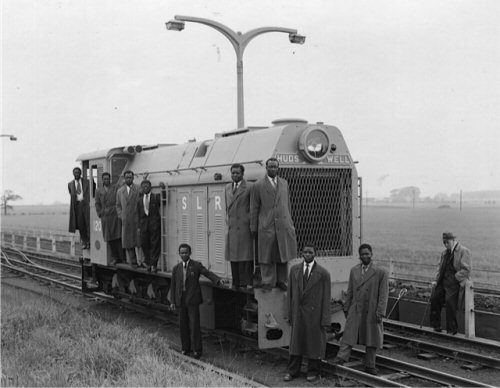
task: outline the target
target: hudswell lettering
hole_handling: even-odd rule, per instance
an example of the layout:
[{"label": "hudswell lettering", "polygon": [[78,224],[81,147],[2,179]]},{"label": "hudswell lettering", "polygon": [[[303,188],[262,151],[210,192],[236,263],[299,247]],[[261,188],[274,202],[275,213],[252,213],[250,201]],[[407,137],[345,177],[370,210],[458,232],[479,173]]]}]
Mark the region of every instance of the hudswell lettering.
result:
[{"label": "hudswell lettering", "polygon": [[285,164],[290,163],[300,163],[300,160],[299,155],[295,154],[276,154],[275,156],[277,160],[281,163]]}]

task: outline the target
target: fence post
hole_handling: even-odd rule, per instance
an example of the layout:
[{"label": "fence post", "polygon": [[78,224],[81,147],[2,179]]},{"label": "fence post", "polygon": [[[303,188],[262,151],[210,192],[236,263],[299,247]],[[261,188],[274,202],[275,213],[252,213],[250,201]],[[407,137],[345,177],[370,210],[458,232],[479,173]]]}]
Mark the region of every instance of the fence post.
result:
[{"label": "fence post", "polygon": [[465,286],[465,338],[475,338],[475,321],[474,300],[474,296],[473,283],[471,280],[467,280]]},{"label": "fence post", "polygon": [[74,257],[76,256],[75,251],[75,237],[74,235],[70,237],[70,254],[73,258]]}]

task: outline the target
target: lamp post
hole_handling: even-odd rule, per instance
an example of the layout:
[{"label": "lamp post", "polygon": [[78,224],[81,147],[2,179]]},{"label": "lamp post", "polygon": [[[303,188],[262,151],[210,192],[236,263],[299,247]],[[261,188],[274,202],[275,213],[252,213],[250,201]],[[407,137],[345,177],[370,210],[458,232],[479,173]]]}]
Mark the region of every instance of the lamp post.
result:
[{"label": "lamp post", "polygon": [[244,128],[244,109],[243,86],[243,54],[246,47],[251,40],[257,36],[265,33],[274,32],[279,32],[288,33],[290,42],[296,44],[303,44],[305,41],[305,36],[296,34],[298,30],[278,27],[263,27],[254,29],[249,31],[244,34],[240,32],[236,32],[224,25],[215,21],[207,19],[195,17],[176,15],[175,20],[171,20],[166,23],[167,30],[182,31],[186,22],[193,22],[203,24],[211,27],[222,33],[232,44],[236,54],[237,82],[237,128]]},{"label": "lamp post", "polygon": [[0,134],[0,137],[9,137],[10,141],[17,141],[17,137],[13,136],[15,135],[5,134]]}]

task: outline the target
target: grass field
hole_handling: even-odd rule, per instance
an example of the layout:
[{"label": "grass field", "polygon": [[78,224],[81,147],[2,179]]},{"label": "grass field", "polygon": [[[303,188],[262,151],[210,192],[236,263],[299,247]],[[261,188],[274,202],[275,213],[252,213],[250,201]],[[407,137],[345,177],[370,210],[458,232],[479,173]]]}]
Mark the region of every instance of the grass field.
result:
[{"label": "grass field", "polygon": [[[465,207],[461,212],[458,208],[440,209],[435,205],[427,206],[413,208],[409,207],[381,206],[363,207],[363,241],[373,245],[375,259],[388,262],[389,260],[408,264],[400,265],[400,271],[411,273],[417,272],[426,277],[433,273],[443,247],[441,238],[443,231],[451,231],[457,235],[460,242],[471,250],[475,279],[500,288],[500,207]],[[51,230],[67,234],[68,212],[69,205],[55,205],[53,206],[16,206],[14,214],[2,218],[2,228]]]},{"label": "grass field", "polygon": [[100,318],[54,302],[47,298],[6,286],[2,286],[1,304],[2,308],[1,322],[2,332],[1,357],[2,361],[1,386],[80,387],[116,386],[121,387],[212,386],[232,386],[234,382],[214,372],[196,367],[189,363],[183,363],[169,347],[162,335],[144,330],[124,321],[116,320],[107,323]]}]

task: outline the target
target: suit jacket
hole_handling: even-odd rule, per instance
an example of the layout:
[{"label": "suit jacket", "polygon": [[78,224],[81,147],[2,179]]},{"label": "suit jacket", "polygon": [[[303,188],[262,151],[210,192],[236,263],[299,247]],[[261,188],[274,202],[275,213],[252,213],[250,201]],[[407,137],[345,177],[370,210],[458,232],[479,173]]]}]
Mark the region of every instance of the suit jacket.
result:
[{"label": "suit jacket", "polygon": [[[202,275],[206,277],[214,283],[218,283],[220,279],[217,275],[210,271],[199,262],[192,259],[190,259],[188,264],[185,288],[185,296],[184,300],[186,305],[198,305],[203,302],[201,289],[199,281],[200,276]],[[184,281],[183,276],[183,263],[182,261],[173,268],[172,275],[172,279],[170,291],[171,301],[176,307],[181,307],[181,296],[183,292],[183,285]]]},{"label": "suit jacket", "polygon": [[[69,227],[68,232],[75,233],[77,227],[76,222],[76,212],[77,200],[76,183],[74,179],[68,183],[68,189],[70,196],[70,210]],[[81,181],[84,205],[86,209],[85,213],[86,225],[90,226],[90,210],[89,206],[90,198],[90,193],[89,180],[81,177]]]},{"label": "suit jacket", "polygon": [[289,274],[287,299],[289,311],[289,319],[292,327],[289,351],[293,355],[301,355],[308,358],[317,359],[324,357],[326,348],[326,332],[325,327],[330,326],[331,322],[330,304],[331,296],[331,284],[330,275],[327,270],[316,263],[310,272],[310,277],[304,290],[303,285],[303,262],[292,267]]},{"label": "suit jacket", "polygon": [[383,344],[383,322],[377,323],[377,315],[384,317],[386,312],[388,297],[388,275],[386,271],[372,262],[363,279],[361,275],[361,264],[354,266],[350,272],[345,308],[348,313],[347,319],[342,340],[343,343],[353,346],[358,343],[364,345],[374,347],[381,348]]},{"label": "suit jacket", "polygon": [[161,203],[160,194],[156,194],[151,192],[150,195],[149,211],[149,215],[146,215],[144,207],[144,194],[142,193],[139,195],[137,205],[138,209],[139,223],[140,228],[142,229],[144,224],[150,223],[150,226],[158,226],[160,229],[161,221],[161,214],[160,216]]},{"label": "suit jacket", "polygon": [[[470,278],[471,264],[471,255],[469,249],[457,243],[454,249],[453,254],[453,266],[457,272],[456,271],[455,277],[460,286],[464,288],[466,281]],[[448,251],[444,250],[441,255],[440,263],[439,263],[435,279],[437,283],[441,282],[443,278],[445,270],[446,264],[447,252]]]},{"label": "suit jacket", "polygon": [[250,228],[250,196],[252,185],[243,179],[237,189],[235,193],[233,193],[232,183],[227,184],[225,188],[226,219],[227,229],[225,244],[225,260],[238,262],[243,261],[253,261],[254,257],[253,252],[253,240]]},{"label": "suit jacket", "polygon": [[273,242],[277,240],[281,257],[280,262],[287,262],[297,256],[297,247],[295,230],[291,216],[288,185],[287,181],[277,176],[277,187],[275,191],[266,175],[254,184],[252,191],[250,207],[250,228],[252,232],[258,232],[258,258],[259,262],[268,264],[272,262],[273,257]]},{"label": "suit jacket", "polygon": [[116,209],[118,217],[121,219],[122,229],[121,235],[123,248],[131,249],[140,246],[138,231],[138,209],[137,202],[139,194],[139,187],[133,183],[130,188],[130,194],[127,194],[126,184],[125,184],[119,188],[116,195]]},{"label": "suit jacket", "polygon": [[96,189],[95,202],[96,211],[101,220],[103,237],[106,242],[121,238],[121,223],[118,217],[116,209],[116,202],[117,186],[113,184],[109,186],[107,192],[104,187]]}]

